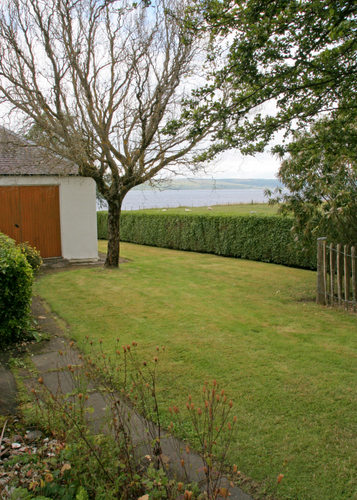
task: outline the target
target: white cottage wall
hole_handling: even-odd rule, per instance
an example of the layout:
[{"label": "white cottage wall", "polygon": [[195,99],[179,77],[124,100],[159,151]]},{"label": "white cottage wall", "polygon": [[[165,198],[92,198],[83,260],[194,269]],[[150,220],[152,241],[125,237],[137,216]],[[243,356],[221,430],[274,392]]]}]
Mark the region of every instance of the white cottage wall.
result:
[{"label": "white cottage wall", "polygon": [[60,211],[61,237],[62,257],[72,261],[98,261],[97,238],[96,201],[95,188],[95,183],[93,179],[74,176],[68,177],[44,176],[4,176],[0,178],[0,186],[22,186],[59,185]]}]

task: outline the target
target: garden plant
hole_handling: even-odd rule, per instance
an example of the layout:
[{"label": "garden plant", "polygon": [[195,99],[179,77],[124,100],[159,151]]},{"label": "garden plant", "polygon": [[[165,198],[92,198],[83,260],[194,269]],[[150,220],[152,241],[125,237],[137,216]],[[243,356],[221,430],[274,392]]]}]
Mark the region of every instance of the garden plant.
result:
[{"label": "garden plant", "polygon": [[[91,351],[88,355],[79,355],[72,342],[58,353],[67,365],[64,369],[75,387],[70,394],[50,391],[41,376],[31,390],[31,397],[24,398],[23,407],[25,421],[41,427],[52,439],[52,453],[48,453],[48,448],[24,458],[14,457],[4,466],[9,470],[16,464],[18,470],[13,490],[3,489],[4,498],[14,498],[95,499],[189,499],[204,498],[208,500],[228,496],[230,485],[228,479],[223,480],[223,472],[231,477],[236,476],[237,466],[229,471],[225,465],[226,454],[234,434],[234,429],[237,418],[233,416],[233,405],[214,379],[211,389],[205,381],[201,407],[195,408],[190,395],[185,409],[174,406],[172,412],[176,417],[167,428],[161,421],[156,391],[160,362],[165,349],[157,346],[151,359],[145,359],[138,353],[137,341],[120,347],[119,338],[113,356],[104,355],[102,340],[95,342],[87,340]],[[169,437],[178,425],[185,434],[180,416],[185,412],[191,417],[194,440],[200,443],[201,469],[198,474],[201,484],[190,484],[189,456],[191,447],[188,441],[185,445],[172,438],[173,450],[176,454],[178,470],[173,468],[174,461],[163,454],[161,442]],[[91,417],[93,410],[90,404],[91,391],[98,385],[107,407],[107,414],[98,429]],[[122,387],[115,391],[113,387]]]}]

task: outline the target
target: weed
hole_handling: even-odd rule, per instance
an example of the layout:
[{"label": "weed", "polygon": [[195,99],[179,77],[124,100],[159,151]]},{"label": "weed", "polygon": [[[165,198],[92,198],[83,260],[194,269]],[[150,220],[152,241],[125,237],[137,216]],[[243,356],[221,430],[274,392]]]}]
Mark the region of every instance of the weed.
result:
[{"label": "weed", "polygon": [[[91,346],[91,354],[78,356],[71,343],[67,353],[60,351],[60,356],[67,356],[68,362],[65,372],[70,376],[74,389],[70,394],[63,394],[60,390],[54,394],[45,385],[42,376],[31,390],[35,403],[36,420],[59,442],[52,461],[58,465],[50,465],[48,460],[44,460],[46,474],[39,480],[32,482],[28,487],[33,491],[53,498],[84,499],[88,497],[102,500],[139,498],[162,499],[176,499],[183,491],[186,498],[199,498],[214,499],[225,491],[221,485],[225,459],[236,420],[233,416],[229,422],[233,404],[228,401],[223,390],[218,394],[218,385],[215,380],[210,390],[208,382],[204,383],[207,405],[194,411],[194,405],[189,396],[189,411],[196,440],[200,445],[199,452],[202,460],[204,475],[203,491],[194,485],[183,484],[168,475],[168,460],[163,454],[161,443],[168,434],[163,431],[157,394],[158,369],[161,357],[166,351],[159,346],[150,360],[142,360],[137,351],[137,342],[119,347],[119,343],[113,357],[106,357],[101,341],[95,344],[88,341]],[[101,431],[95,433],[90,402],[91,391],[98,387],[108,409],[107,418],[102,422]],[[113,389],[119,385],[121,389],[119,393]],[[186,469],[186,481],[190,479]],[[179,417],[176,422],[181,425]]]}]

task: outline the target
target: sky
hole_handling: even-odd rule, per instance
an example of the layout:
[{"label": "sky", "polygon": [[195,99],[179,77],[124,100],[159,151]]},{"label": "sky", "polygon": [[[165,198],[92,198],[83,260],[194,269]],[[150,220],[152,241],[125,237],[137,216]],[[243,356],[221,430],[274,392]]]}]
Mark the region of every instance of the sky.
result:
[{"label": "sky", "polygon": [[214,166],[210,167],[210,175],[201,175],[198,177],[202,178],[206,177],[219,179],[228,178],[251,179],[263,178],[264,179],[271,179],[275,178],[281,162],[267,152],[258,154],[253,157],[251,156],[244,156],[237,152],[230,151],[225,154],[214,162]]},{"label": "sky", "polygon": [[[197,174],[197,178],[207,178],[222,179],[226,178],[249,179],[275,179],[280,166],[280,161],[268,151],[273,147],[284,142],[285,129],[275,132],[275,135],[266,147],[266,152],[257,154],[254,156],[247,156],[243,155],[237,150],[232,150],[228,151],[213,161],[209,168],[209,172],[207,175]],[[268,114],[274,116],[277,111],[275,100],[271,100],[256,111],[261,112],[263,116]]]}]

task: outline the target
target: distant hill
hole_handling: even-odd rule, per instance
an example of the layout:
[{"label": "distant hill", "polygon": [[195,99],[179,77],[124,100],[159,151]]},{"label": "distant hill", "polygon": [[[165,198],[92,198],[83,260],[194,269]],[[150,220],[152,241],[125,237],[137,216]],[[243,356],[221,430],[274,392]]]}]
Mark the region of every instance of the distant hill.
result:
[{"label": "distant hill", "polygon": [[202,190],[225,189],[244,189],[248,190],[251,189],[274,189],[277,187],[282,187],[282,184],[276,179],[216,179],[218,180],[208,179],[186,178],[188,179],[174,179],[171,181],[153,187],[146,183],[136,187],[135,190],[150,190],[155,189],[168,190],[172,189],[177,190]]}]

